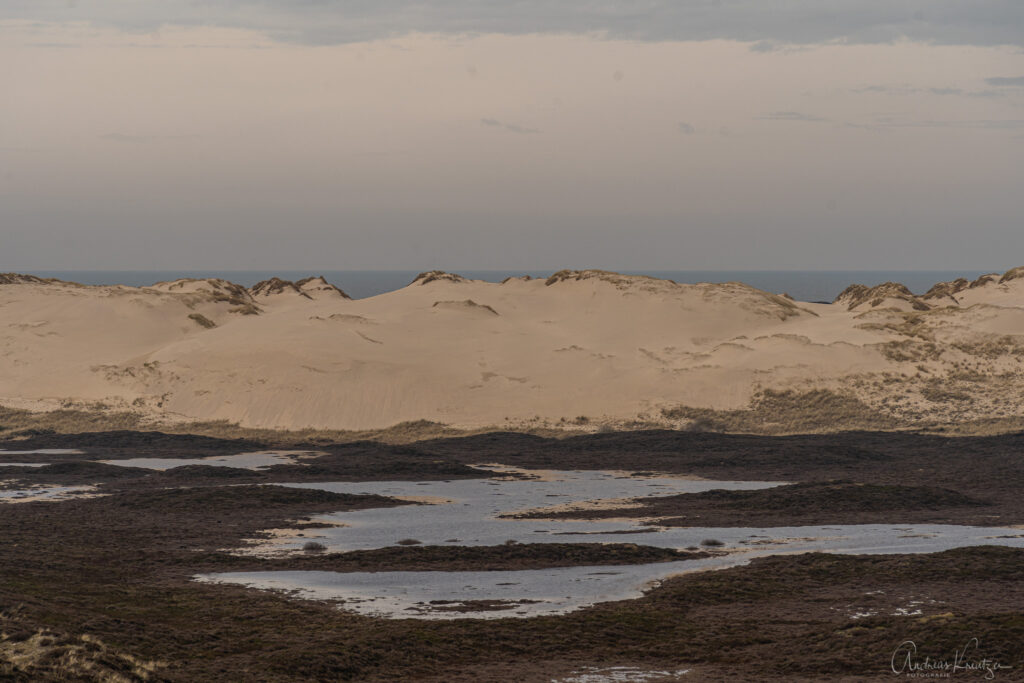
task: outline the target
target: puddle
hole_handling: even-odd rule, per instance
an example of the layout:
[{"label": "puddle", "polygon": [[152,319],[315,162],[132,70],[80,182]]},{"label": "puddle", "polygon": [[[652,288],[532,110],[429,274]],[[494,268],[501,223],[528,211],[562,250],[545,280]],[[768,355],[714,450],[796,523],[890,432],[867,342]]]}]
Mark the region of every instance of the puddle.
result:
[{"label": "puddle", "polygon": [[79,454],[83,453],[83,451],[76,449],[38,449],[36,450],[0,450],[0,456],[7,455],[27,455],[31,454],[52,455]]},{"label": "puddle", "polygon": [[[601,602],[638,598],[657,581],[683,573],[741,565],[755,558],[782,552],[789,554],[817,551],[853,554],[923,553],[991,543],[985,536],[991,529],[951,526],[928,526],[929,538],[899,539],[900,532],[884,525],[841,526],[844,536],[794,537],[793,532],[826,531],[820,527],[783,528],[758,530],[779,537],[778,544],[709,558],[655,564],[557,568],[541,570],[458,572],[312,572],[306,571],[225,573],[197,576],[197,580],[239,584],[261,589],[288,591],[298,598],[338,601],[341,608],[368,616],[433,619],[480,618],[519,618],[566,613]],[[664,547],[681,547],[698,544],[690,540],[711,534],[731,545],[749,533],[749,529],[697,529],[686,530],[687,537],[665,532],[644,536],[642,544]],[[471,612],[451,610],[463,601],[500,601],[496,604],[479,606]],[[1001,544],[1024,548],[1024,538]],[[337,529],[328,532],[344,532],[352,529]],[[534,542],[551,542],[541,537]]]},{"label": "puddle", "polygon": [[616,667],[585,667],[562,678],[552,679],[552,683],[651,683],[677,680],[690,673],[690,669],[668,670],[647,670],[634,667],[620,666]]},{"label": "puddle", "polygon": [[609,600],[637,598],[658,579],[693,568],[699,564],[710,567],[723,558],[619,567],[577,567],[531,570],[460,572],[369,572],[343,573],[318,571],[245,572],[196,576],[199,581],[241,584],[261,589],[284,591],[303,599],[337,601],[343,609],[367,616],[445,620],[464,618],[521,618],[561,614]]},{"label": "puddle", "polygon": [[[498,463],[487,463],[472,466],[478,469],[484,469],[503,474],[538,481],[564,481],[566,475],[575,474],[591,473],[595,471],[586,471],[542,470],[521,468]],[[661,473],[652,471],[641,472],[626,470],[599,470],[605,478],[612,478],[622,480],[633,479],[646,481],[648,486],[658,486],[666,484],[665,480],[676,481],[712,481],[697,475]]]},{"label": "puddle", "polygon": [[301,464],[300,457],[314,455],[313,451],[266,451],[231,455],[189,459],[185,458],[139,458],[116,460],[107,460],[97,461],[103,464],[159,470],[166,470],[184,466],[201,465],[256,470],[280,464]]},{"label": "puddle", "polygon": [[77,497],[87,497],[89,492],[95,490],[95,486],[57,486],[53,487],[41,487],[25,489],[0,490],[0,504],[5,504],[42,501],[48,501],[55,502]]},{"label": "puddle", "polygon": [[[321,528],[311,528],[301,527],[299,528],[281,528],[264,530],[260,534],[260,538],[249,539],[245,542],[258,548],[254,549],[246,548],[236,549],[235,553],[240,555],[263,556],[268,554],[267,549],[284,546],[294,546],[296,541],[302,546],[316,537]],[[321,523],[329,523],[322,519],[312,517],[309,521]]]},{"label": "puddle", "polygon": [[40,463],[7,462],[6,462],[0,462],[0,467],[42,467],[51,463],[42,462]]},{"label": "puddle", "polygon": [[320,516],[317,520],[339,525],[331,528],[305,529],[302,537],[278,533],[270,542],[255,540],[245,554],[278,555],[296,553],[310,539],[323,544],[329,553],[404,545],[492,546],[507,543],[632,543],[665,548],[712,547],[727,553],[711,558],[655,564],[506,571],[456,572],[250,572],[202,575],[198,580],[241,584],[258,588],[287,591],[300,598],[338,601],[341,607],[367,616],[432,619],[529,617],[565,613],[604,601],[638,598],[654,583],[674,574],[739,565],[754,558],[780,553],[824,552],[866,554],[937,552],[959,547],[994,543],[1024,548],[1024,536],[1009,529],[938,525],[905,526],[883,525],[815,526],[764,528],[659,527],[651,520],[594,520],[574,521],[501,518],[506,513],[551,505],[556,495],[559,505],[605,500],[721,489],[746,490],[769,488],[779,483],[657,478],[660,485],[652,491],[650,477],[623,477],[614,472],[545,472],[538,478],[412,482],[297,483],[284,485],[338,492],[436,500],[442,503],[354,511]]},{"label": "puddle", "polygon": [[[444,545],[455,537],[462,546],[498,545],[509,541],[567,543],[584,534],[587,542],[630,542],[624,535],[644,534],[643,543],[649,545],[652,527],[638,520],[556,521],[541,519],[520,520],[499,517],[506,514],[551,506],[553,496],[558,496],[558,508],[575,504],[590,506],[604,500],[699,492],[715,489],[750,490],[774,487],[782,482],[750,482],[657,478],[664,486],[653,492],[649,487],[652,477],[621,477],[619,472],[587,471],[545,471],[539,479],[497,479],[418,482],[350,482],[281,484],[290,487],[319,489],[348,494],[371,494],[413,500],[448,501],[440,504],[374,509],[320,516],[320,520],[345,524],[344,528],[326,529],[315,538],[331,552],[374,549],[394,544],[403,539],[414,539],[425,545]],[[683,545],[698,545],[706,536],[700,530],[685,535],[689,541]]]},{"label": "puddle", "polygon": [[[881,610],[877,608],[847,606],[840,608],[834,607],[830,608],[842,612],[856,609],[846,616],[853,621],[874,617],[884,612],[892,616],[907,617],[924,616],[924,609],[934,610],[945,602],[930,599],[917,599],[911,600],[904,606],[889,610]],[[873,591],[864,594],[870,596],[884,593],[883,591]],[[943,617],[940,615],[931,615],[930,618]]]}]

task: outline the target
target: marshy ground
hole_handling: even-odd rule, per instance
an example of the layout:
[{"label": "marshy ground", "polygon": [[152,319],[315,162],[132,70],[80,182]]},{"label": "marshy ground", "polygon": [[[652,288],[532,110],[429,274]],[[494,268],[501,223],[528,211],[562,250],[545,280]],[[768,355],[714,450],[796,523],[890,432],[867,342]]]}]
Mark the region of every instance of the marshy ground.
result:
[{"label": "marshy ground", "polygon": [[[320,514],[412,504],[382,497],[273,485],[317,481],[456,480],[495,476],[472,465],[483,462],[537,469],[612,469],[697,475],[718,480],[789,481],[791,485],[764,490],[694,493],[644,500],[640,507],[564,512],[570,516],[659,517],[668,525],[728,527],[876,523],[933,523],[1007,527],[1024,525],[1024,469],[1019,458],[1023,436],[949,438],[900,432],[778,437],[660,432],[611,433],[557,439],[510,433],[431,439],[398,446],[371,441],[305,445],[323,454],[302,464],[281,464],[258,470],[196,465],[163,471],[95,463],[141,457],[194,458],[304,445],[126,431],[29,435],[1,444],[0,449],[77,448],[82,454],[1,454],[2,461],[52,465],[0,469],[8,487],[95,485],[99,497],[2,505],[0,514],[0,676],[18,680],[385,680],[556,680],[593,667],[630,666],[642,671],[688,672],[681,680],[892,680],[892,654],[904,641],[915,641],[921,656],[950,660],[975,637],[979,645],[966,659],[998,661],[997,681],[1024,677],[1024,550],[992,546],[963,548],[934,554],[853,556],[814,553],[757,558],[747,566],[675,576],[640,599],[601,603],[569,614],[522,619],[428,621],[358,616],[328,604],[235,586],[196,583],[196,573],[272,570],[389,571],[476,571],[667,562],[707,555],[715,548],[688,551],[644,546],[642,534],[617,544],[563,543],[441,547],[410,545],[342,553],[300,552],[269,558],[233,554],[264,529],[305,526],[313,537]],[[984,674],[960,671],[956,677],[981,680]]]}]

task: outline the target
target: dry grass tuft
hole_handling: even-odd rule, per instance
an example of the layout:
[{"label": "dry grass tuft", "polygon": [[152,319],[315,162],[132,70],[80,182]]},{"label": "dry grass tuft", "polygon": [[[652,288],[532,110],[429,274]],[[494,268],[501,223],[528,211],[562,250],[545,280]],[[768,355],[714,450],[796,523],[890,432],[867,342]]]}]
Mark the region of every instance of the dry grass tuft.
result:
[{"label": "dry grass tuft", "polygon": [[1000,285],[1001,284],[1017,279],[1024,278],[1024,265],[1010,270],[1003,274],[999,281]]},{"label": "dry grass tuft", "polygon": [[469,281],[467,279],[459,275],[438,270],[420,273],[411,284],[425,285],[437,281],[444,281],[460,283]]},{"label": "dry grass tuft", "polygon": [[911,339],[899,340],[876,345],[880,352],[889,360],[897,362],[912,362],[916,363],[926,360],[940,360],[943,351],[933,342],[922,342]]},{"label": "dry grass tuft", "polygon": [[851,285],[841,292],[833,302],[845,305],[851,310],[868,303],[872,308],[882,305],[886,299],[900,300],[909,303],[914,310],[923,311],[930,310],[930,306],[919,299],[903,283],[887,282],[870,288],[861,284]]},{"label": "dry grass tuft", "polygon": [[[450,438],[499,431],[499,427],[487,427],[470,430],[457,429],[440,423],[424,420],[405,422],[381,429],[352,431],[308,428],[292,430],[250,428],[226,421],[202,421],[178,423],[157,422],[137,413],[126,411],[111,411],[107,406],[97,404],[78,408],[69,408],[46,412],[36,412],[0,406],[0,439],[21,439],[44,435],[128,430],[133,431],[158,431],[170,434],[186,434],[224,439],[241,439],[281,448],[297,446],[368,441],[391,444],[406,444],[429,439]],[[538,436],[558,438],[578,433],[541,426],[520,430]]]},{"label": "dry grass tuft", "polygon": [[717,410],[687,407],[666,408],[662,412],[664,417],[674,420],[685,419],[691,421],[687,427],[696,431],[767,434],[821,433],[860,430],[891,430],[900,426],[894,418],[874,409],[853,396],[842,394],[826,389],[819,389],[806,392],[765,390],[755,395],[748,410]]},{"label": "dry grass tuft", "polygon": [[216,327],[216,323],[215,323],[208,318],[201,314],[198,313],[194,313],[187,316],[192,320],[204,328],[209,329]]},{"label": "dry grass tuft", "polygon": [[925,383],[920,392],[923,398],[933,403],[968,402],[972,400],[972,396],[964,391],[959,391],[951,386],[949,382],[945,379],[933,378]]},{"label": "dry grass tuft", "polygon": [[76,433],[102,431],[143,429],[145,425],[142,416],[132,412],[110,412],[99,406],[87,409],[63,409],[46,412],[34,412],[0,406],[0,438],[19,438],[61,433]]},{"label": "dry grass tuft", "polygon": [[496,316],[501,315],[492,307],[485,304],[479,304],[471,299],[467,299],[462,301],[438,301],[434,302],[433,307],[450,308],[460,308],[470,310],[475,310],[484,311]]},{"label": "dry grass tuft", "polygon": [[964,341],[951,343],[952,347],[968,355],[983,358],[987,360],[993,360],[1005,356],[1024,357],[1024,338],[1016,335],[1005,335],[997,337],[980,337],[972,341]]},{"label": "dry grass tuft", "polygon": [[132,655],[115,651],[101,641],[86,635],[75,638],[47,630],[25,631],[15,622],[5,615],[0,615],[0,625],[4,626],[0,634],[0,680],[19,680],[96,681],[100,683],[133,683],[153,680],[159,669],[164,668],[166,663],[145,660]]}]

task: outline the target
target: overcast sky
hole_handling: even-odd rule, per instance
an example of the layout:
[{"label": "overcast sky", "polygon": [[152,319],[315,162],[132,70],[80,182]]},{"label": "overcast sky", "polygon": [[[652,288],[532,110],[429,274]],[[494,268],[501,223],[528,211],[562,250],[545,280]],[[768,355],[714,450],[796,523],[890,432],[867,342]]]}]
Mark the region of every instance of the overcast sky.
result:
[{"label": "overcast sky", "polygon": [[1019,0],[667,0],[599,1],[337,0],[0,0],[0,270],[109,269],[546,269],[596,267],[615,269],[1004,269],[1024,263],[1024,3]]}]

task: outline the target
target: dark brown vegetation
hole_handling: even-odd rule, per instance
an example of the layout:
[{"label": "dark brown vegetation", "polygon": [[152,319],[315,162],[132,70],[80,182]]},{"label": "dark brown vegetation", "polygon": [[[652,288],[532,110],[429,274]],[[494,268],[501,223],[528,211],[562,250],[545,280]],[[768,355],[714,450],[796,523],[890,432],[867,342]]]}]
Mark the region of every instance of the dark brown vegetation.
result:
[{"label": "dark brown vegetation", "polygon": [[[292,465],[277,465],[258,471],[219,467],[190,466],[159,472],[91,463],[87,460],[141,457],[197,457],[274,448],[274,442],[143,432],[91,432],[78,435],[42,434],[0,444],[0,449],[82,448],[84,455],[0,455],[0,468],[4,461],[62,462],[41,468],[0,469],[0,478],[45,485],[103,484],[103,490],[139,490],[182,485],[407,479],[440,480],[494,476],[472,465],[495,461],[531,469],[620,469],[626,465],[636,471],[686,474],[721,480],[785,481],[819,485],[781,489],[751,495],[761,502],[785,500],[795,515],[850,513],[850,519],[866,519],[874,506],[910,519],[952,520],[956,523],[1024,524],[1024,465],[1017,456],[1024,448],[1024,433],[984,437],[948,437],[901,432],[853,432],[839,435],[763,436],[657,430],[642,432],[614,432],[557,439],[519,433],[491,433],[455,438],[428,439],[407,445],[361,441],[331,444],[305,444],[323,455]],[[841,506],[844,500],[860,502],[861,510]],[[962,504],[951,505],[949,495],[961,496]],[[788,511],[772,508],[780,520]]]},{"label": "dark brown vegetation", "polygon": [[[0,607],[5,640],[21,644],[49,632],[58,651],[82,646],[81,633],[102,644],[103,660],[131,680],[231,680],[282,681],[333,680],[542,681],[594,664],[693,669],[704,680],[813,680],[825,677],[888,679],[891,652],[906,639],[916,640],[924,655],[948,657],[976,636],[982,655],[1020,670],[1024,622],[1024,551],[991,547],[963,549],[930,556],[851,557],[814,554],[757,559],[750,566],[673,578],[641,600],[606,603],[570,615],[522,620],[431,622],[375,619],[348,614],[331,606],[238,587],[199,584],[186,580],[193,570],[233,569],[260,561],[228,557],[210,547],[233,541],[256,525],[270,523],[268,508],[283,516],[328,506],[361,506],[369,502],[352,498],[327,504],[319,493],[245,490],[217,501],[226,491],[219,487],[198,493],[172,492],[161,498],[128,494],[73,503],[15,505],[0,521]],[[7,672],[13,680],[53,680],[53,658],[43,658]],[[435,563],[396,555],[387,559],[390,568],[434,568]],[[506,566],[503,553],[529,553],[529,546],[476,549]],[[304,557],[296,559],[313,568],[329,558]],[[401,548],[393,553],[421,555],[429,549]],[[96,680],[84,673],[63,680]],[[360,562],[335,570],[364,569]],[[922,613],[898,617],[908,607]]]},{"label": "dark brown vegetation", "polygon": [[736,519],[812,523],[858,522],[877,512],[884,519],[982,521],[992,525],[1024,522],[1024,467],[1019,458],[1024,435],[955,439],[904,432],[775,437],[653,431],[555,438],[501,433],[429,440],[403,446],[370,442],[309,444],[328,453],[305,466],[278,466],[256,473],[228,468],[188,467],[157,473],[87,463],[91,458],[191,457],[249,451],[281,445],[253,439],[235,440],[155,433],[24,434],[0,448],[82,447],[85,455],[1,457],[6,460],[60,460],[50,467],[0,469],[0,478],[36,483],[99,483],[106,497],[53,503],[25,503],[0,507],[0,677],[16,680],[95,680],[111,671],[127,680],[322,680],[547,681],[587,666],[633,665],[653,669],[691,669],[698,680],[891,680],[890,657],[900,642],[914,640],[923,656],[950,659],[976,636],[980,654],[1015,669],[999,671],[996,680],[1016,680],[1024,667],[1024,551],[986,546],[918,556],[783,555],[755,560],[748,566],[672,578],[640,600],[607,603],[560,617],[438,622],[377,619],[350,614],[329,605],[234,586],[199,584],[189,579],[198,572],[303,569],[342,571],[463,569],[492,570],[673,560],[692,555],[631,544],[506,545],[486,548],[403,546],[351,553],[301,552],[270,560],[226,553],[263,529],[285,526],[315,527],[311,514],[398,504],[390,499],[252,484],[299,480],[298,470],[309,468],[317,478],[450,478],[482,475],[469,466],[485,461],[531,468],[622,469],[698,474],[713,478],[804,482],[779,489],[679,496],[650,503],[677,517],[696,509]]},{"label": "dark brown vegetation", "polygon": [[660,526],[755,527],[842,524],[896,524],[951,523],[989,525],[993,523],[992,505],[950,489],[920,486],[861,484],[845,481],[796,484],[752,491],[714,490],[701,493],[639,499],[640,507],[561,511],[554,513],[540,511],[513,516],[518,518],[591,519],[632,517],[644,519],[657,518]]},{"label": "dark brown vegetation", "polygon": [[278,570],[356,571],[507,571],[561,567],[642,564],[706,558],[713,556],[708,552],[693,552],[632,544],[560,543],[520,544],[516,543],[496,546],[433,546],[413,545],[317,555],[313,557],[295,557],[262,559],[233,558],[228,561],[233,571]]}]

